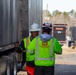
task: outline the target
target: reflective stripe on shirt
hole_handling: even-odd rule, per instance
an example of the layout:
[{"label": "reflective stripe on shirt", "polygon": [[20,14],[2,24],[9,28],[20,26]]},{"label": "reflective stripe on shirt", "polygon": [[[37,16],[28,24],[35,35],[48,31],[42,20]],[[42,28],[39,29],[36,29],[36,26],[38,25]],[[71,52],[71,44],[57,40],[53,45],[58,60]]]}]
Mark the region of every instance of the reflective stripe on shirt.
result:
[{"label": "reflective stripe on shirt", "polygon": [[38,37],[36,37],[36,56],[35,60],[54,60],[56,59],[52,57],[53,51],[54,42],[54,38],[52,38],[52,43],[50,47],[50,58],[41,58],[38,56],[39,52],[39,48],[38,41]]}]

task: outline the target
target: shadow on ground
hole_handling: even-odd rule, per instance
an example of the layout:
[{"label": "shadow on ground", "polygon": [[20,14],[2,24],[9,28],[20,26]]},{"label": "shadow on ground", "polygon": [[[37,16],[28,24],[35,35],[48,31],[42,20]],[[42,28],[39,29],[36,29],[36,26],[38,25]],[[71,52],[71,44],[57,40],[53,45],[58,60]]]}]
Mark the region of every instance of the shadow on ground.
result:
[{"label": "shadow on ground", "polygon": [[55,75],[76,75],[76,65],[72,65],[60,64],[56,64],[55,67]]}]

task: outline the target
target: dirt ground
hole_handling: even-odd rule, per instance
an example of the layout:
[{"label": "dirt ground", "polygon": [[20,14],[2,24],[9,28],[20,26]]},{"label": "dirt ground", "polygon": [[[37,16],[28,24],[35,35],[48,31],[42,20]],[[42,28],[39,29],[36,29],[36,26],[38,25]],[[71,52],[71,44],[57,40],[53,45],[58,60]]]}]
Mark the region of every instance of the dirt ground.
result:
[{"label": "dirt ground", "polygon": [[74,49],[73,49],[70,47],[71,48],[67,47],[66,43],[62,48],[63,48],[62,55],[56,55],[56,60],[55,71],[55,75],[76,75],[76,48]]},{"label": "dirt ground", "polygon": [[[70,47],[71,48],[67,47],[66,43],[64,46],[62,46],[63,51],[62,49],[62,55],[57,55],[56,53],[56,57],[55,70],[55,75],[76,75],[76,48],[74,49],[73,49]],[[20,71],[20,73],[19,71],[17,75],[26,75],[28,74],[24,71]]]},{"label": "dirt ground", "polygon": [[63,48],[62,53],[63,54],[69,54],[76,53],[76,46],[73,50],[72,47],[68,47],[66,43],[63,47],[62,45],[62,50]]}]

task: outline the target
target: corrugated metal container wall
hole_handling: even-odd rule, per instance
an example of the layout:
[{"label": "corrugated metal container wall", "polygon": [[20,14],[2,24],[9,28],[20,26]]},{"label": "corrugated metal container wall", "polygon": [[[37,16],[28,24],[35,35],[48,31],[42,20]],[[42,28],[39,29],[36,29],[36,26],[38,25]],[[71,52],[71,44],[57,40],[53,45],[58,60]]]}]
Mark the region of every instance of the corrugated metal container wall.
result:
[{"label": "corrugated metal container wall", "polygon": [[29,0],[29,25],[30,25],[35,22],[38,23],[41,27],[42,21],[42,0]]},{"label": "corrugated metal container wall", "polygon": [[3,46],[13,44],[15,42],[19,40],[18,32],[20,31],[18,29],[19,25],[18,27],[19,23],[18,25],[19,19],[18,20],[19,16],[18,18],[19,14],[19,0],[0,0],[0,46],[1,46],[5,45]]},{"label": "corrugated metal container wall", "polygon": [[[23,1],[22,4],[23,2],[22,6],[23,4],[22,9],[22,13],[23,11],[22,18],[22,26],[23,32],[22,30],[23,34],[23,37],[27,37],[28,35],[27,34],[29,33],[29,29],[30,27],[34,22],[39,24],[41,28],[42,22],[42,1],[44,0],[21,0]],[[24,16],[24,14],[25,14],[25,15]]]}]

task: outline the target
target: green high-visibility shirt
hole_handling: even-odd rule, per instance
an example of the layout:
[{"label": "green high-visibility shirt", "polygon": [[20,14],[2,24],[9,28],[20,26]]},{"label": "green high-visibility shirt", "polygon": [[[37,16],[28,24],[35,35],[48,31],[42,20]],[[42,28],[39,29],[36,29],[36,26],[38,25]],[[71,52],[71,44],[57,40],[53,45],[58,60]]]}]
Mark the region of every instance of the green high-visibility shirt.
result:
[{"label": "green high-visibility shirt", "polygon": [[36,66],[54,66],[55,62],[55,53],[60,54],[62,54],[62,50],[61,46],[56,38],[51,38],[49,41],[45,42],[42,41],[39,36],[35,38],[34,38],[30,44],[29,45],[27,49],[28,49],[26,55],[27,60],[25,61],[33,61],[34,60]]}]

